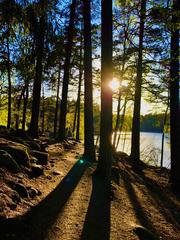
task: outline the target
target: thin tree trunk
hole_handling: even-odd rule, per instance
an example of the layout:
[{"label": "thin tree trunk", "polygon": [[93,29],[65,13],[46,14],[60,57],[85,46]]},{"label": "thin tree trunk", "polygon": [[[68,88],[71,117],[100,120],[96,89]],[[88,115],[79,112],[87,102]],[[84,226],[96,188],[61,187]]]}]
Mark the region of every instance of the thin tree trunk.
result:
[{"label": "thin tree trunk", "polygon": [[17,107],[16,122],[16,126],[15,127],[17,131],[19,128],[19,119],[21,103],[25,90],[25,88],[24,86],[19,97],[17,101],[19,101],[17,103]]},{"label": "thin tree trunk", "polygon": [[[73,123],[73,127],[72,131],[73,135],[74,135],[76,127],[77,117],[78,105],[77,100],[78,102],[78,96],[75,104],[74,118]],[[78,85],[79,87],[79,82]]]},{"label": "thin tree trunk", "polygon": [[29,93],[29,85],[27,82],[26,87],[24,98],[23,111],[22,127],[22,130],[25,131],[26,121],[26,116],[27,108]]},{"label": "thin tree trunk", "polygon": [[124,134],[123,145],[122,150],[124,153],[125,149],[125,146],[127,134],[127,129],[125,129]]},{"label": "thin tree trunk", "polygon": [[90,160],[91,161],[95,161],[95,154],[94,139],[94,135],[93,114],[93,99],[92,94],[93,90],[92,81],[92,50],[91,31],[91,27],[90,0],[85,0],[83,1],[84,7],[83,5],[84,21],[84,89],[85,87],[84,94],[84,156]]},{"label": "thin tree trunk", "polygon": [[171,174],[170,178],[172,186],[172,189],[175,191],[180,192],[180,137],[180,113],[179,92],[179,31],[178,26],[179,18],[177,14],[179,13],[180,9],[179,1],[175,0],[174,0],[172,9],[173,11],[172,19],[171,44],[171,52],[170,73],[170,79],[171,77],[170,85],[170,127],[171,157]]},{"label": "thin tree trunk", "polygon": [[113,147],[114,151],[115,149],[117,138],[117,133],[119,128],[120,120],[120,116],[121,102],[121,89],[119,89],[118,103],[117,110],[117,114],[116,123],[114,131]]},{"label": "thin tree trunk", "polygon": [[169,107],[169,103],[168,102],[167,107],[164,114],[164,118],[162,130],[162,136],[161,151],[161,158],[160,165],[162,169],[163,166],[163,162],[164,148],[164,144],[165,130],[165,126],[167,119],[167,115]]},{"label": "thin tree trunk", "polygon": [[106,0],[108,1],[101,0],[102,8],[102,36],[101,59],[101,113],[100,134],[100,138],[99,159],[97,169],[97,173],[101,174],[109,186],[111,176],[112,156],[112,146],[111,142],[112,132],[112,91],[109,86],[109,84],[112,79],[112,0]]},{"label": "thin tree trunk", "polygon": [[116,145],[116,149],[117,149],[119,144],[122,132],[124,121],[126,111],[127,101],[127,97],[126,95],[125,100],[123,110],[121,121],[121,123],[119,129],[119,134],[118,139]]},{"label": "thin tree trunk", "polygon": [[57,126],[58,116],[59,102],[59,97],[60,83],[61,69],[60,65],[59,67],[58,74],[57,88],[56,103],[55,113],[54,122],[54,138],[56,138],[57,132]]},{"label": "thin tree trunk", "polygon": [[45,109],[44,96],[44,87],[43,85],[42,92],[42,123],[41,130],[42,134],[44,134],[45,120]]},{"label": "thin tree trunk", "polygon": [[62,85],[62,97],[60,109],[60,115],[59,130],[59,134],[58,136],[60,140],[64,140],[66,137],[66,123],[67,105],[69,79],[70,65],[71,55],[73,43],[74,28],[75,14],[76,4],[76,0],[73,0],[71,6],[70,15],[70,19],[69,23],[67,39],[66,50],[66,56],[64,66],[63,87]]},{"label": "thin tree trunk", "polygon": [[142,0],[141,2],[140,19],[140,23],[139,42],[138,58],[137,71],[137,76],[135,86],[135,90],[134,109],[133,116],[132,131],[131,150],[131,158],[133,162],[133,166],[135,170],[139,170],[140,152],[140,116],[141,98],[141,94],[142,76],[143,70],[142,70],[143,50],[143,46],[144,28],[146,12],[146,0]]},{"label": "thin tree trunk", "polygon": [[11,94],[12,90],[11,81],[11,73],[10,60],[10,56],[9,41],[9,35],[7,38],[7,65],[8,81],[8,115],[7,124],[7,128],[10,128],[11,124]]}]

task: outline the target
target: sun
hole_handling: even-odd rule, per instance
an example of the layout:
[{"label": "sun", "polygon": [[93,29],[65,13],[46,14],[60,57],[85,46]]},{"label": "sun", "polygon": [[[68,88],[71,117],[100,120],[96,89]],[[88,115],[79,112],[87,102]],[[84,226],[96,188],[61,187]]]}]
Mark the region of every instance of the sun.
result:
[{"label": "sun", "polygon": [[114,78],[110,81],[109,86],[113,92],[117,91],[119,89],[120,85],[120,83],[117,78]]}]

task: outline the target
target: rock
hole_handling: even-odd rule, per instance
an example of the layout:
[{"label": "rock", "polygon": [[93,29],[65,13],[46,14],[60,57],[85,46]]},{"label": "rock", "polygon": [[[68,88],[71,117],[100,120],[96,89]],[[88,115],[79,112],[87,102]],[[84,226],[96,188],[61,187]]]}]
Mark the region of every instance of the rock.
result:
[{"label": "rock", "polygon": [[24,140],[30,140],[31,142],[32,138],[26,133],[28,132],[26,132],[21,129],[16,130],[12,129],[11,130],[11,135]]},{"label": "rock", "polygon": [[0,193],[0,212],[2,211],[7,207],[8,207],[13,210],[17,207],[17,203],[16,205],[11,198],[7,195],[4,193]]},{"label": "rock", "polygon": [[38,159],[33,156],[30,155],[30,163],[33,164],[35,163],[36,165],[38,161]]},{"label": "rock", "polygon": [[0,125],[0,134],[9,134],[10,130],[5,126]]},{"label": "rock", "polygon": [[0,150],[0,166],[3,167],[4,167],[9,170],[13,172],[18,172],[20,169],[19,165],[17,163],[12,157],[9,153],[3,150]]},{"label": "rock", "polygon": [[10,196],[14,203],[19,204],[17,203],[21,202],[21,198],[19,194],[15,191],[13,190],[10,195]]},{"label": "rock", "polygon": [[25,198],[29,197],[28,192],[26,188],[23,184],[12,181],[8,181],[7,183],[12,189],[18,193],[20,197]]},{"label": "rock", "polygon": [[36,159],[37,157],[38,162],[37,160],[37,164],[44,165],[46,165],[48,162],[48,154],[43,152],[32,150],[31,153],[31,155],[35,157]]},{"label": "rock", "polygon": [[31,187],[28,189],[29,196],[32,198],[33,198],[40,195],[42,193],[40,191],[35,188]]},{"label": "rock", "polygon": [[43,174],[44,171],[42,166],[41,165],[33,164],[31,166],[31,171],[30,175],[33,179],[33,177],[38,177]]},{"label": "rock", "polygon": [[128,154],[127,154],[123,152],[119,151],[114,153],[114,157],[115,157],[117,161],[127,160],[129,158]]},{"label": "rock", "polygon": [[32,150],[35,150],[40,151],[41,149],[40,145],[36,142],[31,140],[32,141],[26,141],[28,145],[29,145]]},{"label": "rock", "polygon": [[55,175],[62,175],[62,173],[60,171],[56,170],[52,172],[54,176]]},{"label": "rock", "polygon": [[134,228],[133,231],[139,238],[139,240],[160,240],[160,239],[159,237],[155,235],[147,229],[141,226],[138,226]]},{"label": "rock", "polygon": [[18,143],[13,142],[9,142],[9,143],[1,145],[0,146],[1,149],[9,153],[13,158],[19,165],[28,166],[29,166],[29,160],[28,147]]},{"label": "rock", "polygon": [[52,180],[52,177],[49,175],[45,177],[49,180]]}]

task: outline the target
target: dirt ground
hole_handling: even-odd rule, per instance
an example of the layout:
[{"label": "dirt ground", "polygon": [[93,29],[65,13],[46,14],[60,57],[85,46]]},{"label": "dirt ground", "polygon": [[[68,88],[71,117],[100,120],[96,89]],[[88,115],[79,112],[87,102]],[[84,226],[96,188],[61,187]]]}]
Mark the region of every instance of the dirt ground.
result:
[{"label": "dirt ground", "polygon": [[[154,239],[173,240],[180,240],[180,198],[171,193],[168,182],[168,171],[150,167],[145,168],[142,175],[140,176],[133,172],[130,165],[125,160],[118,163],[120,180],[119,184],[112,182],[114,196],[109,198],[102,181],[92,174],[96,164],[90,164],[85,162],[81,155],[83,152],[83,148],[82,144],[78,144],[68,149],[64,152],[60,144],[56,143],[49,145],[48,150],[50,157],[50,161],[45,171],[45,174],[37,179],[32,179],[28,184],[37,188],[43,193],[40,196],[20,204],[16,210],[6,214],[9,216],[17,216],[39,202],[42,202],[28,214],[25,221],[19,230],[9,231],[2,236],[0,235],[1,240],[11,239],[38,240],[42,239],[49,240],[76,240],[80,239],[95,240],[120,240]],[[150,231],[157,237],[153,238],[137,235],[135,230],[138,226],[142,226]]]}]

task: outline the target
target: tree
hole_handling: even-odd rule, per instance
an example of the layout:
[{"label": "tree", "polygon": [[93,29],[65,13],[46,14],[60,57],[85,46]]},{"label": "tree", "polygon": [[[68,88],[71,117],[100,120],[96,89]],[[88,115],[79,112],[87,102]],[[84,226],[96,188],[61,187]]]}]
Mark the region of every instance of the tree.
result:
[{"label": "tree", "polygon": [[138,57],[137,70],[137,74],[135,86],[134,108],[133,116],[132,131],[131,150],[131,158],[133,162],[134,169],[138,170],[139,169],[140,151],[140,117],[141,99],[141,95],[142,75],[142,66],[143,50],[143,46],[144,28],[146,12],[146,0],[142,0],[141,3],[140,18],[140,22],[139,41]]},{"label": "tree", "polygon": [[91,161],[95,161],[94,135],[93,116],[93,105],[92,90],[93,92],[92,83],[92,52],[91,31],[91,23],[90,4],[90,0],[84,0],[83,3],[84,24],[84,86],[85,90],[84,95],[84,156],[90,160]]},{"label": "tree", "polygon": [[171,178],[170,178],[172,185],[172,189],[175,191],[180,191],[180,150],[179,152],[180,146],[180,116],[179,83],[179,30],[178,25],[180,17],[179,15],[179,11],[180,9],[179,4],[177,0],[174,0],[172,7],[171,36],[171,50],[170,71],[170,84],[169,82],[170,88],[170,131],[171,135],[170,139],[171,145]]},{"label": "tree", "polygon": [[100,134],[100,138],[99,159],[97,169],[97,173],[100,174],[109,184],[111,174],[112,156],[112,147],[111,143],[112,131],[112,91],[109,84],[112,79],[112,0],[102,1],[101,2],[102,6],[101,15],[102,20],[101,51],[101,111]]},{"label": "tree", "polygon": [[56,139],[57,129],[57,125],[58,115],[59,101],[59,91],[60,87],[61,73],[61,66],[59,63],[58,76],[57,83],[57,87],[56,102],[55,114],[54,121],[54,136]]},{"label": "tree", "polygon": [[43,69],[43,61],[44,49],[44,45],[46,26],[46,19],[47,1],[45,0],[40,0],[39,2],[40,12],[39,22],[36,18],[37,24],[37,28],[35,33],[36,47],[36,64],[35,77],[33,87],[33,93],[32,112],[31,119],[30,123],[29,132],[32,137],[38,138],[38,124],[40,108],[40,102],[41,88]]},{"label": "tree", "polygon": [[66,55],[64,65],[64,72],[62,90],[62,96],[60,110],[60,116],[59,129],[59,133],[58,137],[60,140],[64,140],[66,137],[66,121],[67,107],[68,89],[69,82],[70,66],[71,57],[73,41],[74,29],[75,16],[76,4],[76,0],[73,0],[71,6],[70,13],[70,17],[67,35],[67,40],[65,52]]}]

